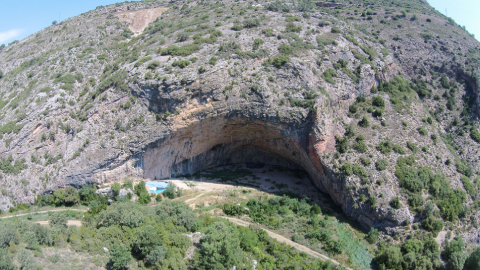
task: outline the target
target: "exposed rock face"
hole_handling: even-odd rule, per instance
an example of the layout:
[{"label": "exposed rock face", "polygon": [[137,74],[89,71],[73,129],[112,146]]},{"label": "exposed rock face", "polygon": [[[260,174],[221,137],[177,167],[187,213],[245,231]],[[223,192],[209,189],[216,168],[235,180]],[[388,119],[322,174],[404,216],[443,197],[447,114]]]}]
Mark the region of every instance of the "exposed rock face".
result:
[{"label": "exposed rock face", "polygon": [[[224,10],[235,9],[237,2],[223,1],[221,10],[211,7],[209,1],[171,4],[159,1],[150,3],[127,3],[101,8],[48,28],[0,52],[0,68],[6,76],[0,80],[3,137],[0,151],[3,159],[11,155],[14,160],[24,160],[25,168],[3,174],[0,208],[4,211],[18,202],[32,202],[37,195],[67,185],[80,186],[85,184],[120,181],[127,177],[146,179],[161,179],[195,173],[202,170],[231,163],[264,163],[305,170],[317,187],[328,193],[347,215],[353,217],[365,227],[394,227],[415,220],[408,206],[408,196],[401,192],[395,172],[397,159],[406,155],[398,152],[382,154],[376,146],[386,140],[405,146],[408,140],[429,148],[416,155],[420,166],[434,166],[448,177],[452,188],[463,188],[459,175],[453,166],[446,166],[444,161],[463,158],[474,167],[480,163],[474,158],[479,148],[468,136],[455,138],[453,143],[466,151],[455,153],[442,139],[432,144],[432,137],[418,134],[417,128],[426,126],[431,134],[453,132],[449,125],[462,111],[446,112],[442,95],[463,105],[462,97],[471,95],[478,103],[478,76],[471,72],[472,61],[457,58],[450,48],[457,47],[465,54],[478,55],[478,42],[462,32],[463,45],[457,44],[454,38],[437,39],[434,25],[443,25],[447,21],[424,4],[417,21],[398,17],[386,19],[385,10],[370,20],[360,16],[355,20],[331,16],[336,9],[327,5],[311,6],[307,13],[292,4],[291,16],[266,9],[268,3],[249,8],[246,2],[239,3],[248,15],[243,22],[224,16]],[[366,150],[337,153],[336,136],[343,137],[348,126],[364,137]],[[387,90],[374,92],[381,83],[398,80],[399,74],[410,81],[401,86],[404,96],[395,96]],[[360,164],[361,157],[369,159],[371,164],[363,166],[368,177],[344,173],[339,169],[346,163]],[[440,74],[456,85],[457,92],[448,93],[440,87]],[[350,107],[359,96],[367,98],[368,107],[360,113]],[[428,99],[410,88],[418,85],[412,81],[419,78],[425,83]],[[382,109],[373,109],[371,99],[374,95],[381,96],[385,103]],[[377,170],[373,164],[382,158],[389,162],[385,170]],[[400,196],[401,209],[390,208],[389,201]],[[371,121],[367,127],[359,127],[358,122],[365,114]],[[438,116],[438,123],[426,125],[425,119],[431,115]],[[458,35],[459,28],[449,24],[444,28]],[[145,28],[145,22],[156,16],[161,16]],[[376,198],[375,205],[364,198]],[[425,24],[427,18],[432,19],[432,24]],[[134,37],[128,27],[137,32]]]}]

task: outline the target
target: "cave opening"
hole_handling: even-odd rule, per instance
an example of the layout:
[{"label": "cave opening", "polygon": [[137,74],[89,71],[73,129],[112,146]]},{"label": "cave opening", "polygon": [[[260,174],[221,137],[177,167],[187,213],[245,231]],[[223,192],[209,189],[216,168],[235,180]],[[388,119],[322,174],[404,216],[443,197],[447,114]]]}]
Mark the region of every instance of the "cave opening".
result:
[{"label": "cave opening", "polygon": [[248,169],[261,168],[265,166],[273,166],[285,168],[292,170],[303,170],[311,177],[316,172],[308,154],[308,122],[298,123],[285,123],[240,117],[223,117],[196,122],[179,129],[167,138],[149,145],[143,154],[142,159],[143,175],[145,179],[154,179],[158,180],[194,174],[198,172],[227,165],[240,165]]}]

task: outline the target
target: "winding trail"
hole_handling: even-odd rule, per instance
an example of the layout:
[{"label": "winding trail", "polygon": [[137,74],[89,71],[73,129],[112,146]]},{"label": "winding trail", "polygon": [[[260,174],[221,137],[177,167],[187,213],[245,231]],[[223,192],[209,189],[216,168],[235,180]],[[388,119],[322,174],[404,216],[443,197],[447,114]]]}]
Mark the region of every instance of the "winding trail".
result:
[{"label": "winding trail", "polygon": [[23,216],[27,215],[44,213],[53,212],[64,211],[69,210],[81,212],[85,212],[89,210],[87,209],[74,209],[66,208],[64,209],[58,209],[39,211],[34,212],[19,214],[13,214],[0,217],[0,219],[5,219],[15,217]]},{"label": "winding trail", "polygon": [[[354,270],[352,269],[342,265],[337,261],[324,255],[317,252],[307,247],[292,241],[289,239],[283,236],[268,230],[264,228],[262,228],[269,236],[279,241],[280,242],[287,244],[293,247],[302,252],[304,252],[316,258],[323,259],[321,260],[327,261],[331,261],[333,264],[342,266],[349,270]],[[223,216],[219,216],[226,219],[237,225],[247,227],[251,225],[252,225],[252,223],[242,220],[235,218]]]}]

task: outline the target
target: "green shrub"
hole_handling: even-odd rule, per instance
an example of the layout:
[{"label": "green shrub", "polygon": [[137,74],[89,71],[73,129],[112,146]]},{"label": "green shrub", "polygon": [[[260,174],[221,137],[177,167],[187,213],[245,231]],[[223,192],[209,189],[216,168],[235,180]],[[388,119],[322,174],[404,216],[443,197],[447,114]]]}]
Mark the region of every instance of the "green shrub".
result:
[{"label": "green shrub", "polygon": [[377,150],[381,152],[381,153],[385,155],[389,155],[392,151],[394,149],[392,149],[394,145],[392,142],[386,141],[382,141],[384,142],[380,142],[376,147]]},{"label": "green shrub", "polygon": [[448,197],[436,203],[439,208],[442,218],[446,220],[453,221],[457,219],[464,211],[463,203],[464,203],[466,199],[466,195],[464,191],[458,189],[454,189],[448,196]]},{"label": "green shrub", "polygon": [[196,44],[186,44],[188,45],[180,46],[182,47],[172,45],[166,48],[161,50],[161,54],[163,55],[180,56],[188,56],[192,54],[200,49],[200,46]]},{"label": "green shrub", "polygon": [[333,69],[329,68],[322,74],[322,78],[329,83],[334,84],[335,84],[334,77],[337,77],[337,74]]},{"label": "green shrub", "polygon": [[353,143],[353,147],[357,152],[361,153],[365,153],[367,151],[367,147],[366,143],[362,140],[359,140],[358,137],[357,138],[354,144]]},{"label": "green shrub", "polygon": [[190,64],[190,61],[188,60],[177,60],[172,63],[172,67],[180,67],[182,69],[186,67]]},{"label": "green shrub", "polygon": [[333,26],[331,30],[331,33],[341,33],[341,31],[338,27],[334,26]]},{"label": "green shrub", "polygon": [[407,148],[411,150],[414,154],[415,153],[418,151],[418,148],[413,142],[407,141]]},{"label": "green shrub", "polygon": [[348,149],[348,142],[347,138],[343,138],[338,136],[335,137],[336,144],[335,146],[338,152],[342,154],[345,153]]},{"label": "green shrub", "polygon": [[374,96],[372,99],[372,105],[377,107],[381,107],[381,108],[385,107],[385,103],[384,99],[380,96]]},{"label": "green shrub", "polygon": [[252,28],[260,26],[260,20],[256,18],[254,19],[248,19],[243,21],[243,26],[246,28]]},{"label": "green shrub", "polygon": [[271,28],[265,28],[267,29],[263,29],[262,32],[266,37],[270,37],[274,36],[273,29]]},{"label": "green shrub", "polygon": [[316,40],[318,45],[318,49],[322,50],[328,45],[337,45],[337,42],[335,40],[331,39],[318,35],[317,37],[316,35]]},{"label": "green shrub", "polygon": [[259,49],[260,45],[264,43],[264,40],[262,39],[254,39],[254,42],[252,50],[255,51],[258,49]]},{"label": "green shrub", "polygon": [[428,131],[423,127],[418,127],[420,128],[417,128],[418,133],[423,136],[424,136],[428,135]]},{"label": "green shrub", "polygon": [[292,22],[288,22],[286,26],[285,32],[294,32],[298,33],[302,31],[302,30],[301,26],[297,26]]},{"label": "green shrub", "polygon": [[471,183],[470,178],[466,177],[462,175],[461,177],[461,181],[463,184],[464,188],[467,192],[469,194],[473,196],[475,191],[475,186]]},{"label": "green shrub", "polygon": [[437,220],[431,215],[430,215],[422,221],[422,225],[427,231],[432,232],[434,237],[437,237],[438,233],[443,229],[444,225],[443,221],[441,220]]},{"label": "green shrub", "polygon": [[121,270],[125,269],[126,266],[132,259],[131,255],[128,249],[124,246],[116,244],[114,244],[109,253],[110,253],[109,261],[107,267],[108,269],[117,270]]},{"label": "green shrub", "polygon": [[288,55],[292,54],[294,50],[294,48],[293,47],[286,44],[282,44],[278,47],[278,51],[283,54]]},{"label": "green shrub", "polygon": [[153,61],[151,62],[147,65],[148,70],[149,69],[155,70],[160,64],[160,62],[158,61]]},{"label": "green shrub", "polygon": [[371,228],[369,232],[366,237],[367,242],[371,244],[375,244],[378,240],[380,235],[380,232],[375,228]]},{"label": "green shrub", "polygon": [[393,144],[393,151],[399,154],[403,154],[402,155],[406,154],[406,152],[402,146],[395,144]]},{"label": "green shrub", "polygon": [[247,213],[247,211],[243,206],[235,204],[227,203],[222,206],[222,208],[223,212],[227,215],[232,216],[239,216],[243,215]]},{"label": "green shrub", "polygon": [[475,142],[480,143],[480,133],[476,128],[472,128],[470,134],[470,136]]},{"label": "green shrub", "polygon": [[137,61],[134,65],[134,67],[138,67],[151,60],[153,58],[150,56],[146,56],[148,57],[144,57]]},{"label": "green shrub", "polygon": [[277,55],[273,60],[273,66],[277,67],[275,68],[280,68],[286,64],[286,63],[290,62],[290,58],[288,56],[284,55]]},{"label": "green shrub", "polygon": [[387,160],[383,159],[380,159],[376,161],[375,166],[378,171],[382,171],[386,169],[388,166],[389,165]]},{"label": "green shrub", "polygon": [[358,125],[361,127],[365,127],[363,128],[369,127],[370,124],[369,121],[368,117],[365,115],[364,115],[361,121],[358,122]]},{"label": "green shrub", "polygon": [[399,209],[403,206],[402,205],[398,197],[396,197],[392,199],[389,203],[390,206],[395,209]]},{"label": "green shrub", "polygon": [[472,177],[473,175],[473,170],[472,166],[467,165],[465,161],[464,160],[456,159],[455,161],[456,171],[468,177]]}]

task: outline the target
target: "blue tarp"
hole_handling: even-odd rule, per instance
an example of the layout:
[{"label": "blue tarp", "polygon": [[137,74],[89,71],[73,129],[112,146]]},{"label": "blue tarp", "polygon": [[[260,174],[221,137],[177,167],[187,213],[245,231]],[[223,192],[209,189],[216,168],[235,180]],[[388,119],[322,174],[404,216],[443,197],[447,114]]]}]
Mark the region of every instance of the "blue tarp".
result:
[{"label": "blue tarp", "polygon": [[144,183],[148,186],[157,188],[156,189],[155,191],[150,190],[151,193],[157,193],[155,194],[161,193],[165,190],[168,185],[168,183],[166,182],[148,182]]}]

